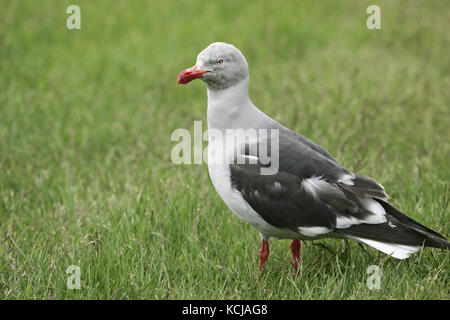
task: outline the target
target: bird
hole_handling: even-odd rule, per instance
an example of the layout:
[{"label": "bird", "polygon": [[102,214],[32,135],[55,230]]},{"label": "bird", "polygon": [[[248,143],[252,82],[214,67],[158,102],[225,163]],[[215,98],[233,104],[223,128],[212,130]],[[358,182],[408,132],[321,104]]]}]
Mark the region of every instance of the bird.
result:
[{"label": "bird", "polygon": [[[214,42],[198,54],[195,65],[181,72],[178,77],[178,84],[186,84],[196,79],[202,80],[207,86],[208,160],[208,172],[213,185],[224,202],[235,215],[258,230],[261,238],[258,269],[262,271],[269,257],[269,238],[290,239],[291,260],[294,270],[298,271],[302,241],[326,238],[349,239],[374,248],[397,259],[405,259],[423,247],[449,249],[450,244],[445,237],[407,216],[389,203],[389,198],[383,186],[372,178],[347,170],[324,148],[301,134],[287,128],[257,108],[249,98],[249,70],[247,61],[241,51],[234,46],[223,42]],[[275,132],[274,136],[251,134],[239,140],[231,147],[227,146],[227,133],[234,131],[246,132]],[[260,150],[273,147],[275,156],[269,162]],[[278,164],[270,170],[272,162]]]}]

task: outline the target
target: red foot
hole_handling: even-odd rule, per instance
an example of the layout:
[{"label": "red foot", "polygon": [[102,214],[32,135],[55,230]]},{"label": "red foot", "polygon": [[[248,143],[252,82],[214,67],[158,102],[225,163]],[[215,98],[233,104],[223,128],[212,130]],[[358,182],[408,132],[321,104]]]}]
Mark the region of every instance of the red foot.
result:
[{"label": "red foot", "polygon": [[259,258],[259,263],[258,267],[261,272],[269,256],[269,248],[268,241],[264,240],[262,240],[261,251],[260,249],[259,254],[260,260]]},{"label": "red foot", "polygon": [[299,256],[301,248],[301,242],[298,240],[292,240],[292,241],[289,247],[291,251],[292,257],[292,262],[296,273],[298,270]]}]

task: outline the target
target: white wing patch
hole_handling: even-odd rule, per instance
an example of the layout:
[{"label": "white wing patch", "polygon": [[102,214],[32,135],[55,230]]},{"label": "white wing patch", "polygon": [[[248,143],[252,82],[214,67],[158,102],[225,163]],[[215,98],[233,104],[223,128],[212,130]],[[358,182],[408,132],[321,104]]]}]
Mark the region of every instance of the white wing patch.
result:
[{"label": "white wing patch", "polygon": [[376,201],[371,198],[362,197],[358,197],[358,199],[364,208],[374,214],[378,216],[385,216],[386,213],[383,207]]},{"label": "white wing patch", "polygon": [[341,216],[337,216],[336,221],[336,228],[339,229],[344,229],[350,227],[350,226],[360,224],[364,222],[364,221],[361,220],[354,217]]},{"label": "white wing patch", "polygon": [[331,230],[331,229],[324,227],[298,227],[297,229],[299,233],[300,233],[305,236],[310,237],[316,237],[325,234],[329,233]]},{"label": "white wing patch", "polygon": [[303,180],[302,185],[308,193],[309,193],[315,197],[318,197],[318,193],[322,192],[327,193],[333,194],[337,197],[345,197],[344,193],[339,189],[333,185],[324,180],[322,176],[318,177],[314,176],[313,177]]},{"label": "white wing patch", "polygon": [[342,177],[337,181],[347,185],[354,185],[353,178],[354,180],[355,176],[354,174],[346,174],[342,176],[340,176]]},{"label": "white wing patch", "polygon": [[[372,213],[373,214],[367,216],[363,219],[359,219],[355,217],[338,215],[336,217],[336,227],[339,229],[347,228],[353,225],[364,223],[373,224],[378,224],[386,222],[386,213],[383,207],[376,201],[371,198],[357,196],[357,197],[363,208]],[[320,198],[320,194],[321,192],[335,196],[337,198],[346,198],[344,193],[337,187],[331,184],[319,177],[314,176],[303,181],[302,185],[308,193],[317,198]],[[351,175],[345,175],[340,180],[342,183],[353,184],[352,179],[355,177]]]},{"label": "white wing patch", "polygon": [[344,229],[356,224],[366,223],[369,224],[379,224],[383,223],[387,221],[386,214],[385,210],[379,203],[374,200],[370,198],[361,197],[357,197],[363,207],[367,210],[373,214],[369,215],[362,219],[358,219],[354,217],[337,216],[336,223],[336,227],[339,229]]}]

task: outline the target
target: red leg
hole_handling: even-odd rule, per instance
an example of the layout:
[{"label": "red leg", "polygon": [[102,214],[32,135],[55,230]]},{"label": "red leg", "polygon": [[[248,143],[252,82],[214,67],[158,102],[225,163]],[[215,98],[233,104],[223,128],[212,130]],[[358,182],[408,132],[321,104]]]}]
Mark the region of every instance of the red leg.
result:
[{"label": "red leg", "polygon": [[267,241],[263,239],[262,242],[261,251],[260,249],[259,254],[260,260],[259,258],[259,263],[258,267],[261,272],[269,256],[269,248],[268,241]]},{"label": "red leg", "polygon": [[301,242],[298,240],[292,240],[292,241],[289,247],[292,255],[292,262],[296,273],[298,270],[299,256],[301,248]]}]

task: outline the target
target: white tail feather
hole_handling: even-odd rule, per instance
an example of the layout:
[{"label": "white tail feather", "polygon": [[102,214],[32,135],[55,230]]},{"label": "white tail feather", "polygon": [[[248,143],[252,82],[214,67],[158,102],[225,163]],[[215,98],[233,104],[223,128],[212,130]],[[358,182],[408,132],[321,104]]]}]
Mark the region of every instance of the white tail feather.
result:
[{"label": "white tail feather", "polygon": [[409,257],[413,253],[417,252],[420,248],[419,246],[412,246],[396,244],[380,242],[378,241],[367,239],[356,237],[348,237],[359,242],[364,243],[374,248],[395,258],[400,259],[405,259]]}]

